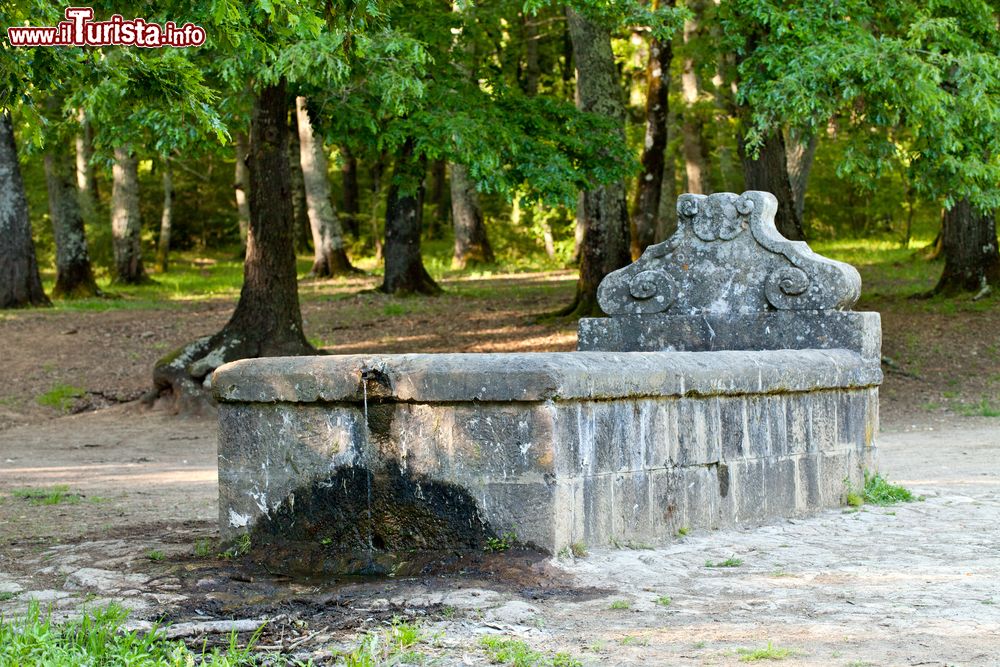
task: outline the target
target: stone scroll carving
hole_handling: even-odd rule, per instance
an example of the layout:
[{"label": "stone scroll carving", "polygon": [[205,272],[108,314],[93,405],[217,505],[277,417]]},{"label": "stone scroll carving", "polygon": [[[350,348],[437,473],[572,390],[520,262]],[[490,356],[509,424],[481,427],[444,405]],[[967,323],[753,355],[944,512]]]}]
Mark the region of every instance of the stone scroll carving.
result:
[{"label": "stone scroll carving", "polygon": [[598,301],[608,315],[645,314],[694,315],[698,314],[729,315],[781,311],[849,310],[860,296],[861,278],[853,266],[817,255],[804,242],[790,241],[779,234],[773,221],[778,202],[769,192],[749,191],[742,194],[720,193],[707,196],[686,194],[678,198],[678,230],[669,240],[649,247],[636,262],[608,275],[599,286]]}]

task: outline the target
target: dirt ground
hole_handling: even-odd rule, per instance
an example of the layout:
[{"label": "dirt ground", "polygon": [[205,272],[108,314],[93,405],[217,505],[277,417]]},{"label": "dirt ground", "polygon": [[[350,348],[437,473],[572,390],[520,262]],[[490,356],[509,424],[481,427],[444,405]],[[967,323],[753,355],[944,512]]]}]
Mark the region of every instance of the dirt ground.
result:
[{"label": "dirt ground", "polygon": [[[115,600],[133,609],[133,623],[162,619],[175,625],[232,618],[271,621],[260,641],[263,649],[327,663],[336,650],[356,646],[360,634],[399,616],[420,618],[426,638],[417,649],[444,664],[487,664],[477,641],[484,633],[517,636],[541,652],[567,651],[585,664],[741,664],[747,649],[789,649],[784,665],[995,665],[1000,657],[1000,419],[975,416],[965,407],[998,394],[998,311],[934,314],[881,302],[886,353],[892,360],[882,392],[881,470],[925,499],[887,508],[835,511],[742,531],[696,532],[650,549],[593,549],[586,557],[551,559],[521,552],[449,562],[423,578],[298,581],[217,556],[215,426],[211,419],[185,419],[141,408],[131,400],[148,388],[151,363],[167,350],[221,327],[232,308],[230,301],[208,301],[148,310],[96,312],[31,311],[3,315],[0,325],[0,615],[17,614],[34,598],[61,614]],[[573,287],[567,274],[535,274],[454,286],[449,295],[429,301],[352,295],[364,281],[314,291],[303,302],[307,333],[330,352],[572,350],[573,326],[533,323],[534,316],[564,304]],[[66,403],[66,413],[37,401],[62,384],[86,390]],[[66,487],[49,499],[24,497],[23,489],[50,489]],[[731,557],[743,561],[737,568],[705,567]],[[187,638],[220,640],[196,627]]]}]

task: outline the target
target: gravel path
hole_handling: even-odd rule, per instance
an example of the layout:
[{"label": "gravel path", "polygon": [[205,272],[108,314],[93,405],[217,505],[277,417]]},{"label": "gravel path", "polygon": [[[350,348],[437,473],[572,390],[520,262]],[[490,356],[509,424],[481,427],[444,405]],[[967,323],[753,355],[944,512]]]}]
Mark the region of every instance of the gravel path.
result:
[{"label": "gravel path", "polygon": [[[838,510],[743,531],[695,532],[656,549],[594,549],[584,558],[557,560],[567,584],[609,590],[608,595],[538,600],[509,591],[455,590],[417,594],[402,581],[391,604],[400,613],[415,613],[451,598],[455,613],[426,622],[439,638],[426,650],[446,664],[484,664],[477,637],[489,632],[517,636],[541,652],[567,651],[585,664],[742,664],[747,651],[767,647],[787,665],[1000,665],[1000,423],[996,420],[960,419],[934,429],[880,433],[881,470],[925,499],[885,508],[866,506],[859,511]],[[164,586],[144,554],[157,549],[167,557],[191,553],[192,541],[212,535],[215,495],[211,422],[181,423],[154,414],[122,421],[122,415],[96,413],[0,432],[0,613],[17,613],[33,596],[68,611],[86,600],[121,600],[148,617],[158,606],[181,602],[190,592],[176,582]],[[11,489],[64,481],[84,495],[81,503],[65,506],[35,507],[9,495]],[[334,638],[347,646],[356,641],[354,631]],[[734,567],[705,567],[732,558],[742,562]],[[375,609],[388,603],[375,598],[357,604]],[[36,523],[44,534],[30,536]],[[156,503],[159,493],[170,502]]]}]

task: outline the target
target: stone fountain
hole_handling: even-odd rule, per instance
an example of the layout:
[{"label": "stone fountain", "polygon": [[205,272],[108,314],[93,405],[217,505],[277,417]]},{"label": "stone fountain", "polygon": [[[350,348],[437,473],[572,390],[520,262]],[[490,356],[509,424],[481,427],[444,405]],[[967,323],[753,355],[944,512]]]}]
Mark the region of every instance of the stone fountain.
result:
[{"label": "stone fountain", "polygon": [[859,485],[875,454],[881,338],[879,314],[850,311],[860,292],[860,278],[854,267],[816,255],[805,243],[786,240],[774,229],[775,199],[769,193],[752,191],[741,194],[683,195],[678,200],[678,230],[668,241],[649,247],[636,262],[605,277],[598,300],[609,317],[580,320],[578,352],[505,354],[382,354],[250,359],[227,364],[216,371],[212,382],[219,409],[220,530],[227,539],[251,532],[253,544],[286,547],[303,555],[312,570],[351,570],[377,555],[478,548],[499,536],[552,553],[574,544],[651,543],[671,538],[678,530],[752,525],[840,504],[847,484]]}]

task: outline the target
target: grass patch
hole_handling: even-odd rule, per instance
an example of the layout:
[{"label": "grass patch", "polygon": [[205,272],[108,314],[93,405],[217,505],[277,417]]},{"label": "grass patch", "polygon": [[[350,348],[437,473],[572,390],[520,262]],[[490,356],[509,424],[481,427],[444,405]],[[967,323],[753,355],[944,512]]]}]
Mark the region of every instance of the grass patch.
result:
[{"label": "grass patch", "polygon": [[656,603],[661,606],[668,607],[672,603],[672,599],[668,596],[664,595],[657,598]]},{"label": "grass patch", "polygon": [[4,591],[0,593],[0,602],[3,602],[11,600],[21,594],[18,590],[17,592],[11,591]]},{"label": "grass patch", "polygon": [[214,551],[213,541],[207,538],[196,540],[194,547],[194,554],[198,557],[206,558],[212,555]]},{"label": "grass patch", "polygon": [[978,403],[968,404],[964,404],[959,407],[959,412],[964,416],[976,416],[992,418],[1000,417],[1000,405],[994,405],[985,397]]},{"label": "grass patch", "polygon": [[36,398],[37,403],[40,405],[54,408],[64,412],[68,411],[74,404],[76,400],[86,394],[86,390],[82,388],[66,384],[57,384],[52,389]]},{"label": "grass patch", "polygon": [[794,650],[775,646],[769,641],[765,647],[754,649],[741,648],[736,651],[740,656],[741,662],[751,662],[769,660],[783,660],[794,655]]},{"label": "grass patch", "polygon": [[911,502],[916,499],[912,492],[902,486],[892,484],[878,472],[872,473],[865,471],[864,476],[864,501],[867,503],[882,506],[892,505],[901,502]]},{"label": "grass patch", "polygon": [[0,665],[152,665],[179,666],[196,664],[213,667],[260,664],[251,651],[258,635],[254,635],[246,647],[238,647],[236,633],[232,634],[228,646],[198,653],[189,650],[181,640],[166,640],[163,633],[157,630],[147,633],[136,631],[125,631],[122,626],[129,612],[116,605],[112,605],[87,612],[80,619],[62,624],[53,623],[48,613],[43,614],[36,602],[32,602],[23,618],[16,620],[0,619]]},{"label": "grass patch", "polygon": [[616,610],[625,610],[630,609],[631,605],[630,601],[626,599],[620,599],[612,602],[609,609]]},{"label": "grass patch", "polygon": [[706,560],[705,567],[710,568],[732,568],[741,566],[744,560],[733,557],[727,559],[722,561],[714,562],[710,560]]},{"label": "grass patch", "polygon": [[495,664],[507,665],[511,667],[581,667],[581,661],[567,653],[556,653],[550,656],[532,649],[523,641],[503,637],[487,636],[480,639],[480,646],[491,662]]},{"label": "grass patch", "polygon": [[147,559],[154,561],[161,561],[165,558],[164,553],[160,550],[150,550],[146,555]]},{"label": "grass patch", "polygon": [[337,656],[342,662],[337,663],[352,667],[374,667],[382,665],[409,664],[423,664],[429,657],[413,649],[426,639],[424,631],[417,623],[409,622],[396,618],[386,630],[366,633],[355,650],[349,653],[343,653]]},{"label": "grass patch", "polygon": [[68,485],[58,485],[49,489],[24,489],[14,490],[12,495],[17,498],[28,500],[31,504],[36,506],[66,504],[75,504],[79,503],[81,499],[79,495],[70,493]]}]

